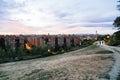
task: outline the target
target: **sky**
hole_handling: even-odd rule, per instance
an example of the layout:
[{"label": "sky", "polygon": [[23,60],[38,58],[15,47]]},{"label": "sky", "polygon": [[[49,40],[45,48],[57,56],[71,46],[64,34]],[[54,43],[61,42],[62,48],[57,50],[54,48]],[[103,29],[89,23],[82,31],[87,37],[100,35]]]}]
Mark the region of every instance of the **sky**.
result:
[{"label": "sky", "polygon": [[115,32],[116,30],[113,25],[113,23],[116,17],[120,15],[120,13],[117,9],[116,5],[118,4],[117,1],[118,0],[0,0],[0,34],[49,34],[47,33],[52,34],[95,34],[96,30],[98,33],[99,34],[111,34]]}]

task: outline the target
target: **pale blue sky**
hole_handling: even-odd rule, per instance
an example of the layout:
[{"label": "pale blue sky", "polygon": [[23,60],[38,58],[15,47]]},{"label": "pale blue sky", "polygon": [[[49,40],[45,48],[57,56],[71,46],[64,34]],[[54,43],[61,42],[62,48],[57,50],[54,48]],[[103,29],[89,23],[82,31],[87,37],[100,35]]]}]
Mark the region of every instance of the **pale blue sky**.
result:
[{"label": "pale blue sky", "polygon": [[120,12],[117,10],[116,5],[118,4],[117,1],[118,0],[0,0],[0,34],[48,34],[46,33],[55,34],[70,34],[89,33],[95,33],[96,29],[97,30],[99,34],[111,34],[116,31],[113,29],[113,25],[112,25],[115,18],[120,15]]}]

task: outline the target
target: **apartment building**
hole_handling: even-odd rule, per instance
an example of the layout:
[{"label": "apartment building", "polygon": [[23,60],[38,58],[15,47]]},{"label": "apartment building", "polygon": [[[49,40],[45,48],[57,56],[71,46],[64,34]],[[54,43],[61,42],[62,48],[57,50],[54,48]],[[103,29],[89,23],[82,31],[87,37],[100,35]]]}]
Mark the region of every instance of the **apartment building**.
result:
[{"label": "apartment building", "polygon": [[26,48],[26,46],[27,43],[29,43],[28,47],[32,47],[30,46],[29,45],[35,46],[41,46],[48,45],[52,46],[52,47],[57,49],[59,47],[68,47],[75,46],[79,45],[81,41],[80,39],[81,38],[74,35],[28,35],[30,36],[22,35],[0,35],[0,48],[7,48],[16,49],[20,47],[25,48]]},{"label": "apartment building", "polygon": [[42,35],[40,36],[26,36],[26,39],[33,45],[38,46],[42,46],[48,44],[52,46],[53,47],[57,46],[56,45],[60,46],[64,46],[63,45],[67,47],[74,46],[76,46],[80,44],[80,37],[75,36],[61,35]]}]

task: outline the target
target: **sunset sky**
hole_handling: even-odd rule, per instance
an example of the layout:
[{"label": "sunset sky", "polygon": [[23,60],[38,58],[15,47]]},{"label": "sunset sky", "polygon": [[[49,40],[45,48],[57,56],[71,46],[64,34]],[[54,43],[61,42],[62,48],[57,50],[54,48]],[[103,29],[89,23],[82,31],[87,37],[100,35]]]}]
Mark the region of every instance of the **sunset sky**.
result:
[{"label": "sunset sky", "polygon": [[0,34],[49,34],[47,33],[54,34],[94,34],[96,31],[100,34],[111,34],[116,31],[112,25],[115,18],[120,15],[120,13],[117,9],[116,5],[118,4],[117,1],[118,0],[0,0]]}]

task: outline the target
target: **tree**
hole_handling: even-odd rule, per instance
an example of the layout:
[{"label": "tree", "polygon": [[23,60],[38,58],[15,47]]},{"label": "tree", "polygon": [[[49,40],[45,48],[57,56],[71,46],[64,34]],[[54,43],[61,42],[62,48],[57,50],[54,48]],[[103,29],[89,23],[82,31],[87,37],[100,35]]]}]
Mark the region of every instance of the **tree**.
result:
[{"label": "tree", "polygon": [[120,29],[120,16],[118,17],[114,20],[114,21],[113,25],[117,28]]},{"label": "tree", "polygon": [[[112,36],[110,40],[109,44],[115,46],[120,45],[120,20],[120,16],[115,19],[113,24],[119,31],[115,32]],[[117,7],[120,12],[120,0],[118,0],[118,4],[119,3],[117,6]]]},{"label": "tree", "polygon": [[116,46],[120,45],[120,31],[115,32],[111,37],[110,40],[109,45]]},{"label": "tree", "polygon": [[[120,29],[120,16],[118,17],[114,20],[114,21],[113,25],[117,28],[118,28],[119,31]],[[120,11],[120,5],[119,3],[119,5],[117,5],[118,10]],[[120,2],[120,0],[117,2]]]}]

